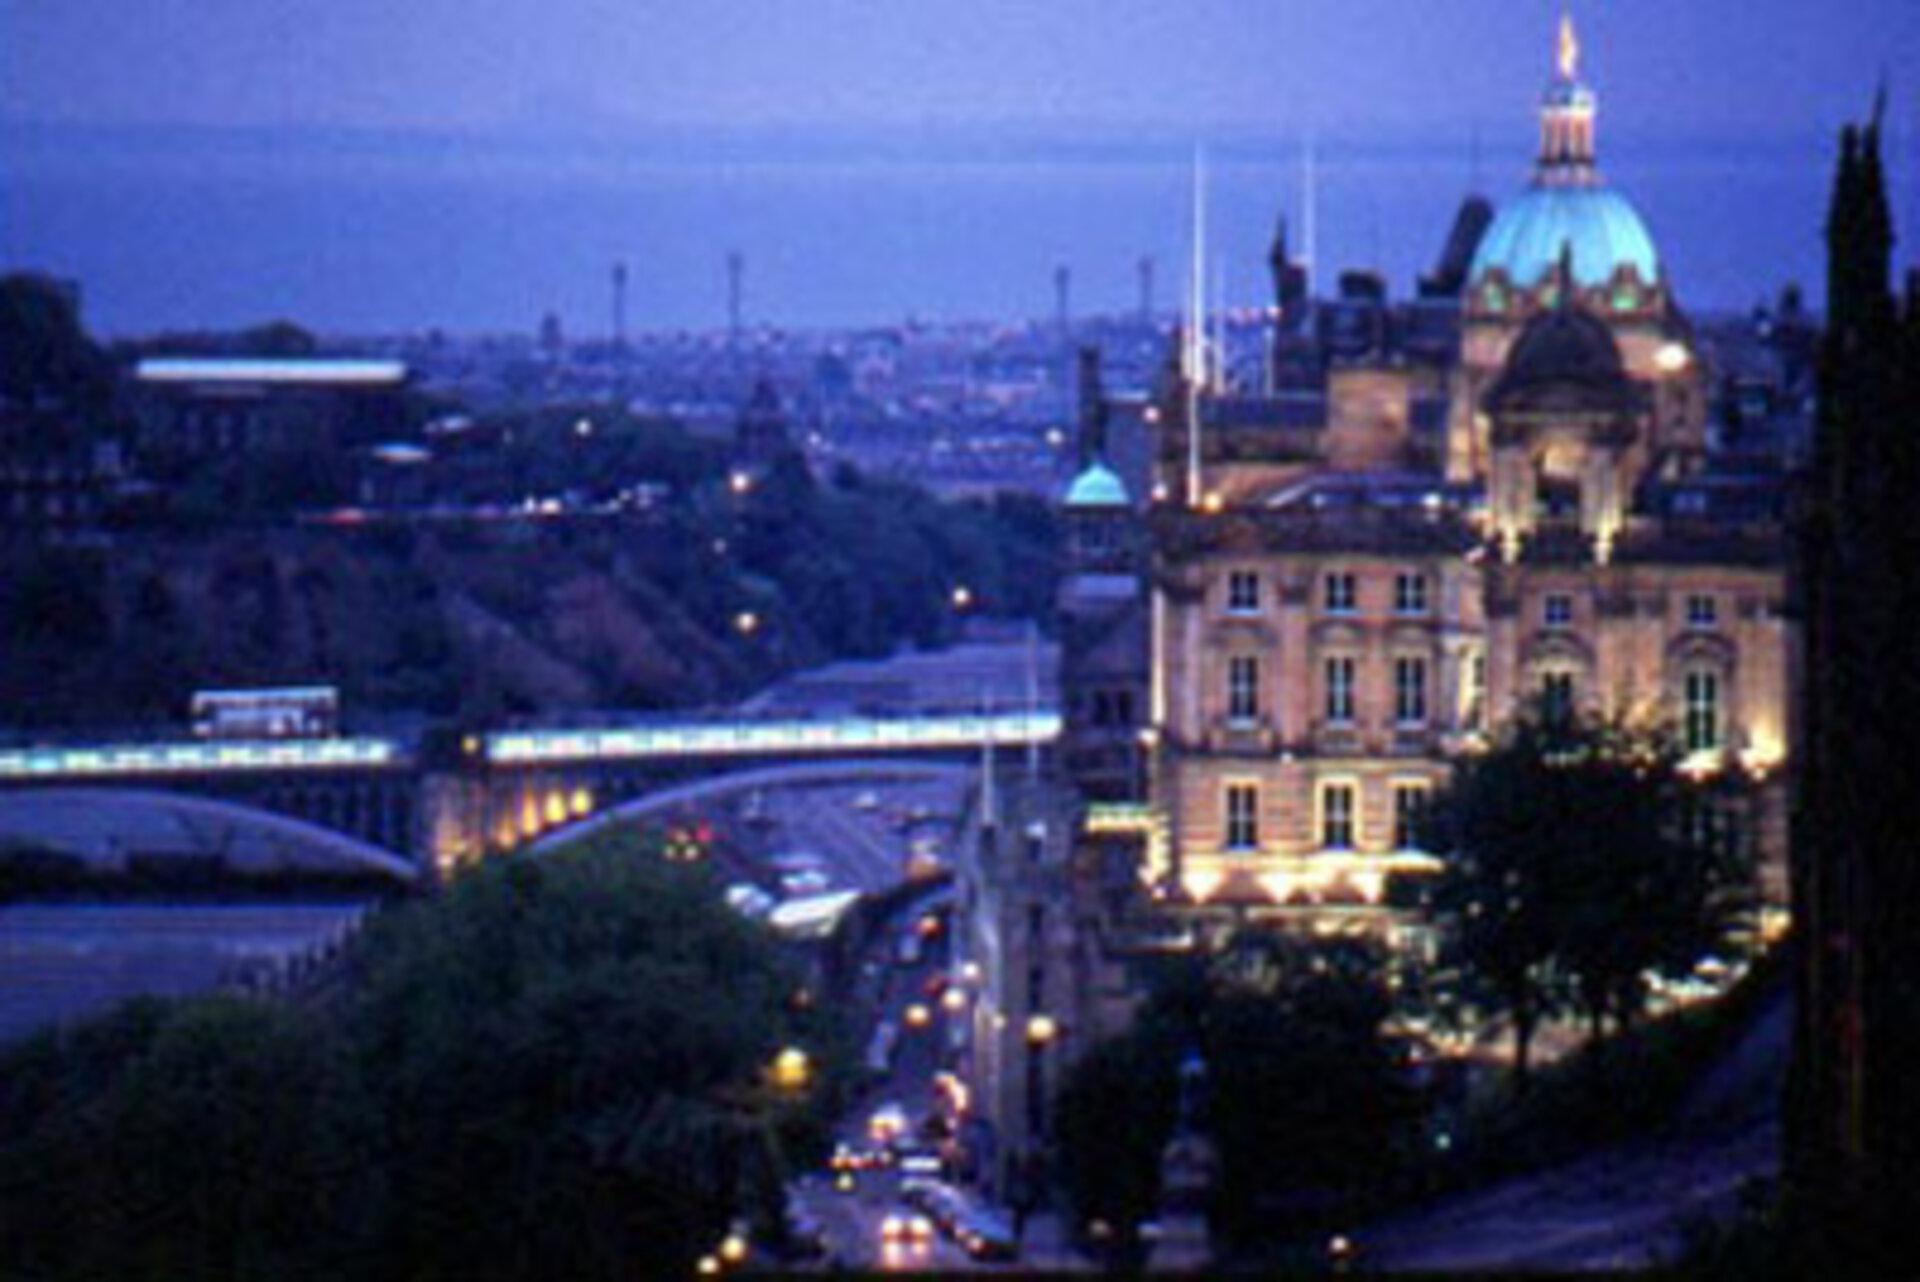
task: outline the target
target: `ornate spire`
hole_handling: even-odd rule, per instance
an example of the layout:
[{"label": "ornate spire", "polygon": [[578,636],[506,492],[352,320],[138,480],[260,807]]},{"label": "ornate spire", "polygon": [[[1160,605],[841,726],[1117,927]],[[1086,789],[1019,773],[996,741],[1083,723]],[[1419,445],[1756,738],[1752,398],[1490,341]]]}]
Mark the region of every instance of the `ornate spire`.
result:
[{"label": "ornate spire", "polygon": [[1580,46],[1569,10],[1563,10],[1557,38],[1555,77],[1547,89],[1541,109],[1541,146],[1537,170],[1537,182],[1556,185],[1583,185],[1594,181],[1594,125],[1597,103],[1593,92],[1578,81]]},{"label": "ornate spire", "polygon": [[1563,9],[1558,34],[1556,57],[1559,80],[1573,84],[1578,78],[1578,62],[1580,49],[1570,9]]}]

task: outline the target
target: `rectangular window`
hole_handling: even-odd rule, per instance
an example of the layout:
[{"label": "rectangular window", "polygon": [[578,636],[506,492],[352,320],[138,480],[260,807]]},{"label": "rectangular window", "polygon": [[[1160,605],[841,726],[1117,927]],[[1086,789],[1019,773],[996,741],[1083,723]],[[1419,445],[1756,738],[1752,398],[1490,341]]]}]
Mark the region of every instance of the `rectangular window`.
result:
[{"label": "rectangular window", "polygon": [[1252,784],[1231,784],[1226,789],[1226,845],[1230,850],[1247,850],[1258,846],[1258,787]]},{"label": "rectangular window", "polygon": [[1550,721],[1566,721],[1572,716],[1575,706],[1574,677],[1570,671],[1550,671],[1543,675],[1541,693],[1542,714]]},{"label": "rectangular window", "polygon": [[1350,723],[1354,715],[1354,693],[1355,659],[1349,656],[1334,656],[1325,660],[1325,698],[1326,719],[1333,723]]},{"label": "rectangular window", "polygon": [[1349,614],[1355,612],[1357,605],[1357,587],[1355,577],[1351,572],[1328,573],[1324,580],[1324,608],[1327,613]]},{"label": "rectangular window", "polygon": [[1721,746],[1718,673],[1711,670],[1696,669],[1687,672],[1684,679],[1683,737],[1688,752],[1715,751]]},{"label": "rectangular window", "polygon": [[1231,721],[1246,722],[1254,720],[1259,714],[1259,659],[1254,655],[1236,655],[1229,658],[1228,677],[1228,716]]},{"label": "rectangular window", "polygon": [[1321,790],[1322,846],[1331,849],[1350,849],[1354,843],[1355,788],[1352,784],[1325,784]]},{"label": "rectangular window", "polygon": [[1428,578],[1422,573],[1401,573],[1396,576],[1394,609],[1397,614],[1408,615],[1421,615],[1428,612]]},{"label": "rectangular window", "polygon": [[1252,571],[1233,571],[1228,576],[1227,607],[1228,613],[1243,614],[1259,613],[1260,609],[1260,580],[1258,574]]},{"label": "rectangular window", "polygon": [[1688,626],[1694,628],[1711,628],[1717,624],[1717,602],[1714,596],[1703,594],[1697,594],[1686,597],[1686,621]]},{"label": "rectangular window", "polygon": [[1393,819],[1394,843],[1397,850],[1419,849],[1420,827],[1428,801],[1428,787],[1424,784],[1395,784],[1393,794]]},{"label": "rectangular window", "polygon": [[1423,724],[1427,718],[1427,661],[1421,657],[1401,657],[1395,659],[1395,718],[1399,724]]},{"label": "rectangular window", "polygon": [[1549,627],[1566,627],[1571,625],[1573,620],[1572,597],[1566,594],[1556,593],[1545,596],[1543,604],[1543,623]]}]

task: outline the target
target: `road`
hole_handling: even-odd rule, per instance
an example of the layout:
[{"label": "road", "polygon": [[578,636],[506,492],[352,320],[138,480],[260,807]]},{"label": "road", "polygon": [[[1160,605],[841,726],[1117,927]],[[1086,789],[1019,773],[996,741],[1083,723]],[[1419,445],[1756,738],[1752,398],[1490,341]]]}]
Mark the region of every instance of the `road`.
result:
[{"label": "road", "polygon": [[[865,1092],[837,1129],[836,1138],[852,1150],[871,1150],[868,1121],[882,1103],[897,1103],[914,1122],[926,1116],[933,1104],[932,1075],[942,1067],[943,1017],[936,1002],[928,1002],[924,985],[941,968],[945,937],[932,941],[913,966],[898,965],[894,948],[902,930],[913,929],[936,890],[899,915],[900,927],[877,938],[871,958],[879,977],[874,1005],[880,1019],[892,1021],[901,1031],[890,1073]],[[976,1266],[953,1243],[941,1237],[923,1246],[894,1246],[881,1242],[881,1223],[888,1213],[907,1210],[899,1198],[900,1175],[892,1166],[859,1171],[852,1192],[835,1191],[831,1174],[812,1171],[795,1182],[790,1194],[822,1227],[829,1245],[829,1259],[854,1268],[884,1271],[956,1271]],[[905,1018],[908,1005],[925,1004],[931,1021],[916,1028]]]}]

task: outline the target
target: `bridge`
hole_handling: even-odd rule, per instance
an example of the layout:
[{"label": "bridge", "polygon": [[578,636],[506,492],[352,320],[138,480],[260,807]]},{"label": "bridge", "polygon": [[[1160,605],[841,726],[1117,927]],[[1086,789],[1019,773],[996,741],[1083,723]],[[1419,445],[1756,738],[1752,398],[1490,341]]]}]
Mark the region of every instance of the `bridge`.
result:
[{"label": "bridge", "polygon": [[[431,734],[414,740],[368,736],[278,740],[206,740],[82,743],[0,748],[0,804],[15,816],[14,831],[21,832],[20,811],[29,789],[42,800],[71,791],[132,788],[215,796],[232,804],[295,818],[439,870],[528,842],[610,810],[632,817],[649,812],[626,804],[673,785],[750,771],[762,787],[871,769],[880,775],[910,761],[969,763],[987,751],[1046,751],[1060,734],[1057,709],[871,716],[651,719],[591,728],[509,729],[464,735],[453,752],[435,750]],[[687,805],[707,793],[695,788],[674,795]]]}]

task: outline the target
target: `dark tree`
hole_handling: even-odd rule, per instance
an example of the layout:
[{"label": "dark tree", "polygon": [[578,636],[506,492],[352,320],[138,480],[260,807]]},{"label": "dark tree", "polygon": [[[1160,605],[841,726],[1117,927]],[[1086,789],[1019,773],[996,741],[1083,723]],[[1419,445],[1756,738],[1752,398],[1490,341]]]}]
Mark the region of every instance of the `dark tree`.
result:
[{"label": "dark tree", "polygon": [[1445,863],[1431,893],[1448,960],[1458,968],[1471,993],[1513,1022],[1516,1078],[1526,1080],[1531,1041],[1541,1021],[1574,1003],[1597,1031],[1606,1017],[1629,1022],[1644,1006],[1643,973],[1682,975],[1728,938],[1751,903],[1740,797],[1697,786],[1682,773],[1680,754],[1667,736],[1537,710],[1516,721],[1490,751],[1461,763],[1450,786],[1436,800],[1428,821],[1427,844]]},{"label": "dark tree", "polygon": [[[764,934],[730,914],[700,871],[667,866],[650,847],[620,836],[540,859],[509,857],[462,877],[437,898],[388,912],[355,947],[356,991],[309,1007],[205,1002],[146,1006],[68,1034],[44,1036],[0,1060],[0,1257],[21,1277],[643,1278],[688,1276],[737,1214],[776,1219],[787,1154],[810,1137],[843,1076],[844,1041],[819,1011],[790,1001],[795,983]],[[775,1050],[790,1041],[811,1051],[821,1074],[811,1093],[784,1095],[765,1076]]]}]

